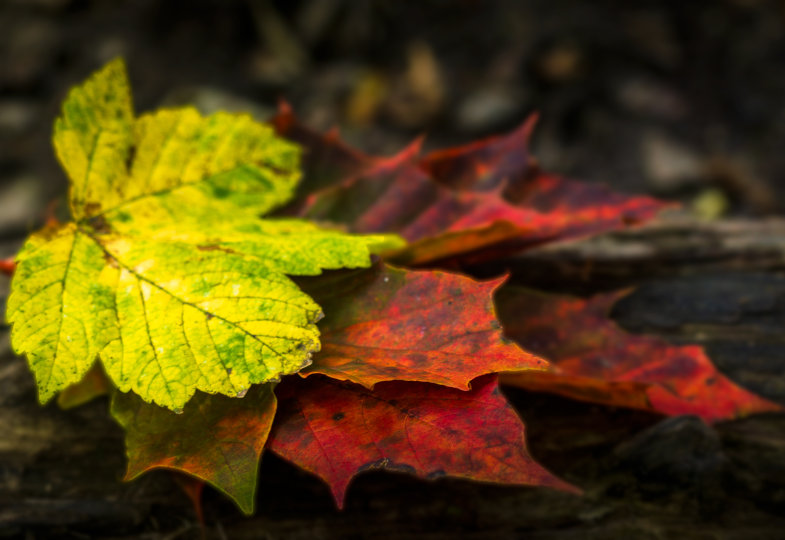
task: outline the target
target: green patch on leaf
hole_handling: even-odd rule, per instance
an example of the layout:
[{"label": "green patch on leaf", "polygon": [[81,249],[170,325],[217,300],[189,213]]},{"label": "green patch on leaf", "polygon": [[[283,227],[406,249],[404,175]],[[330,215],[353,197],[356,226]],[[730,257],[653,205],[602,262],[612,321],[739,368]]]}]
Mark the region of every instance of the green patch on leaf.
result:
[{"label": "green patch on leaf", "polygon": [[7,308],[7,320],[13,324],[12,345],[19,354],[26,354],[36,378],[42,403],[82,378],[97,357],[117,388],[174,410],[180,410],[197,390],[241,397],[252,384],[269,382],[303,369],[320,346],[316,322],[323,316],[321,308],[287,276],[316,275],[326,269],[368,267],[371,252],[400,246],[401,240],[386,235],[352,236],[297,220],[264,220],[257,217],[288,201],[299,179],[299,149],[246,115],[219,113],[204,118],[193,108],[163,110],[134,119],[128,82],[123,63],[117,59],[70,92],[54,128],[54,148],[70,180],[69,204],[75,222],[34,233],[20,251]]}]

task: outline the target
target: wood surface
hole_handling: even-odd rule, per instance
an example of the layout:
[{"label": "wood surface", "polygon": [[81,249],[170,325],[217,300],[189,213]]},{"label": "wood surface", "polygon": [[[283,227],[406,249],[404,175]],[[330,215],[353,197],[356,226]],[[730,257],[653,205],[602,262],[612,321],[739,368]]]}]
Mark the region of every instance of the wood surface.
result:
[{"label": "wood surface", "polygon": [[[695,417],[667,417],[582,403],[544,394],[506,391],[526,422],[531,453],[552,471],[586,490],[582,497],[535,488],[494,486],[449,479],[428,482],[396,474],[371,471],[351,484],[345,511],[335,510],[325,485],[274,456],[265,456],[261,472],[256,515],[247,519],[219,494],[207,489],[204,496],[205,526],[200,527],[189,501],[171,473],[157,472],[130,483],[123,483],[124,460],[121,430],[108,417],[104,398],[67,412],[38,404],[32,378],[24,360],[14,356],[8,346],[8,328],[0,329],[0,538],[527,538],[540,539],[779,538],[785,530],[785,414],[766,414],[708,427]],[[515,283],[582,295],[622,287],[636,288],[614,308],[614,318],[630,331],[660,335],[679,343],[702,343],[721,371],[748,388],[785,406],[785,220],[699,222],[676,215],[644,228],[529,252],[503,264]],[[13,253],[20,239],[8,239],[0,248],[3,253]],[[0,300],[7,295],[8,280],[0,277]],[[478,275],[499,272],[500,268],[474,268]]]}]

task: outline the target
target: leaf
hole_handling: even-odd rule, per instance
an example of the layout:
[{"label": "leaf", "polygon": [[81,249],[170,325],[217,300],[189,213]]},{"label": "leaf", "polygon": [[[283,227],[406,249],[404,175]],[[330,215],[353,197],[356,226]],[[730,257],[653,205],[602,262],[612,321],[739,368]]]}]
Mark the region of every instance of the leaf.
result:
[{"label": "leaf", "polygon": [[[555,175],[539,173],[533,177],[521,176],[521,184],[503,184],[488,192],[468,191],[454,197],[458,202],[434,204],[432,215],[443,219],[457,212],[462,219],[446,224],[446,231],[414,241],[389,259],[395,263],[415,266],[432,265],[456,257],[464,264],[471,264],[499,259],[513,253],[551,243],[587,237],[640,224],[655,218],[659,212],[674,205],[645,196],[630,196],[614,192],[606,186],[565,179]],[[513,189],[518,199],[512,199]]]},{"label": "leaf", "polygon": [[295,207],[298,213],[311,219],[342,224],[355,232],[397,232],[411,243],[399,252],[384,255],[390,262],[410,266],[467,264],[491,260],[546,243],[576,238],[622,228],[649,220],[669,205],[648,197],[617,194],[604,186],[568,180],[540,172],[528,150],[528,140],[535,123],[531,119],[508,135],[431,153],[423,158],[419,158],[421,141],[416,141],[391,159],[372,158],[355,153],[331,135],[320,137],[297,122],[290,109],[278,115],[279,133],[294,137],[316,156],[306,173],[305,183],[310,189],[299,192],[306,197]]},{"label": "leaf", "polygon": [[432,181],[416,163],[420,144],[415,144],[392,158],[378,161],[376,165],[336,186],[315,194],[309,198],[303,211],[304,216],[312,219],[346,224],[353,230],[362,232],[395,231],[411,242],[489,225],[508,214],[519,212],[518,221],[535,220],[536,213],[517,209],[495,194],[453,191]]},{"label": "leaf", "polygon": [[427,382],[467,390],[471,380],[486,373],[529,369],[542,370],[548,368],[545,361],[521,349],[503,337],[494,310],[492,296],[504,279],[480,282],[455,274],[440,272],[406,271],[379,264],[367,270],[337,272],[299,282],[323,307],[328,315],[320,325],[323,349],[315,355],[313,364],[299,373],[304,376],[319,373],[337,379],[349,380],[369,388],[382,381],[399,380]]},{"label": "leaf", "polygon": [[178,470],[208,483],[234,500],[245,514],[253,513],[259,461],[275,416],[276,402],[272,384],[253,386],[242,400],[199,393],[185,407],[182,414],[176,414],[167,409],[146,403],[133,394],[116,392],[112,400],[111,413],[126,431],[126,445],[128,460],[126,480],[131,480],[152,469],[159,468]]},{"label": "leaf", "polygon": [[123,183],[126,177],[125,164],[131,148],[134,116],[129,84],[124,64],[121,59],[116,59],[94,74],[82,85],[72,89],[62,107],[62,115],[56,120],[53,139],[58,158],[71,179],[70,200],[72,216],[76,219],[82,219],[93,212],[89,205],[99,200],[113,206],[121,201],[121,194],[112,189],[115,185]]},{"label": "leaf", "polygon": [[278,135],[299,144],[303,147],[303,180],[298,187],[298,195],[303,196],[334,184],[368,169],[377,160],[350,147],[341,140],[336,129],[324,135],[315,132],[300,123],[289,104],[281,101],[277,115],[270,121]]},{"label": "leaf", "polygon": [[551,372],[526,372],[502,376],[503,383],[538,391],[547,391],[582,400],[655,411],[668,415],[694,414],[709,422],[731,419],[754,413],[781,410],[780,406],[745,390],[717,371],[701,346],[675,346],[657,337],[632,335],[619,328],[608,316],[612,307],[626,292],[600,294],[586,300],[582,299],[536,292],[511,286],[497,296],[497,306],[506,334],[526,348],[552,361],[554,367]]},{"label": "leaf", "polygon": [[93,363],[101,348],[94,337],[100,332],[101,321],[92,315],[99,308],[102,297],[98,280],[104,263],[101,248],[83,234],[79,234],[74,223],[55,230],[46,229],[31,236],[16,257],[17,265],[11,284],[11,292],[7,301],[7,320],[13,325],[11,339],[15,351],[19,354],[26,353],[32,370],[36,377],[42,402],[47,400],[65,386],[79,381]]},{"label": "leaf", "polygon": [[34,233],[20,251],[7,309],[15,351],[27,354],[44,403],[67,385],[78,382],[99,354],[107,374],[120,391],[136,391],[143,399],[177,410],[197,391],[241,395],[253,384],[274,381],[309,364],[311,354],[319,349],[318,321],[323,311],[286,276],[319,274],[323,269],[369,267],[371,251],[402,245],[400,240],[387,236],[354,237],[295,220],[259,220],[258,215],[289,199],[299,176],[297,147],[275,137],[271,128],[252,121],[247,115],[217,114],[204,118],[191,108],[158,111],[129,121],[130,95],[123,65],[116,60],[69,94],[56,125],[54,139],[58,155],[71,180],[71,206],[76,222]]},{"label": "leaf", "polygon": [[[548,242],[569,239],[624,227],[651,218],[666,205],[646,197],[633,198],[614,194],[604,188],[588,188],[579,183],[563,181],[555,177],[540,176],[533,182],[537,189],[558,195],[559,205],[546,204],[544,195],[533,195],[517,204],[504,199],[500,188],[490,191],[462,191],[451,189],[431,179],[420,166],[418,159],[419,147],[414,145],[391,159],[378,162],[374,167],[337,185],[310,196],[302,210],[302,215],[311,219],[346,224],[355,232],[396,232],[408,240],[411,244],[390,258],[394,263],[414,266],[428,264],[454,257],[469,257],[472,262],[491,259]],[[582,197],[591,196],[591,204],[581,204]]]},{"label": "leaf", "polygon": [[[377,382],[392,379],[414,379],[448,384],[468,390],[470,380],[489,371],[544,368],[543,361],[504,341],[494,317],[492,295],[502,280],[480,283],[464,277],[440,272],[413,272],[394,269],[378,264],[368,270],[335,272],[318,277],[298,280],[308,293],[316,297],[330,313],[323,325],[323,351],[316,356],[314,368],[307,374],[324,373],[333,377],[355,380],[370,387]],[[247,398],[231,400],[214,396],[208,401],[200,394],[186,405],[183,417],[190,425],[181,428],[180,417],[160,408],[146,404],[131,394],[120,394],[115,398],[113,411],[127,431],[130,464],[129,477],[162,464],[179,463],[198,464],[176,467],[215,484],[224,491],[237,490],[233,482],[240,482],[244,493],[252,492],[245,481],[208,479],[199,463],[215,459],[194,446],[186,451],[175,449],[172,442],[201,433],[212,442],[214,431],[212,425],[194,423],[193,402],[200,399],[199,409],[214,424],[220,417],[235,418],[248,409]],[[246,467],[252,456],[230,454],[227,459],[231,467]],[[129,422],[127,409],[135,409],[139,421]],[[427,298],[438,300],[419,309],[413,307]],[[289,383],[294,385],[298,396],[311,390]],[[509,443],[515,448],[519,443],[522,433]],[[153,445],[154,453],[139,448]],[[517,426],[513,420],[506,419],[511,426]],[[162,448],[156,441],[166,441]],[[420,387],[413,386],[415,396]],[[148,433],[149,425],[157,426]],[[498,402],[508,408],[500,397]],[[287,383],[281,383],[285,393]],[[418,345],[414,353],[412,344]]]},{"label": "leaf", "polygon": [[58,157],[70,179],[70,207],[75,220],[100,216],[112,211],[132,212],[129,207],[147,195],[161,195],[144,199],[140,204],[151,212],[153,218],[185,214],[177,205],[190,204],[187,214],[208,206],[248,206],[256,213],[262,213],[290,198],[299,177],[297,147],[274,136],[272,128],[253,121],[249,115],[218,113],[205,118],[191,107],[158,111],[133,119],[130,89],[123,61],[117,59],[89,78],[83,85],[73,89],[64,103],[62,114],[56,121],[53,138]]},{"label": "leaf", "polygon": [[437,150],[426,155],[420,162],[420,166],[435,180],[453,189],[491,191],[504,184],[513,185],[525,183],[526,178],[530,179],[539,172],[536,160],[529,153],[529,142],[538,119],[538,115],[532,114],[520,126],[507,135],[491,137],[457,147]]},{"label": "leaf", "polygon": [[99,363],[95,363],[80,381],[65,388],[57,397],[57,403],[60,408],[66,410],[82,405],[98,397],[109,394],[112,390],[112,385]]},{"label": "leaf", "polygon": [[545,215],[544,224],[553,226],[559,223],[548,223],[561,214],[564,218],[561,225],[567,227],[558,234],[564,237],[587,235],[623,227],[652,219],[656,213],[671,205],[645,196],[630,196],[612,191],[607,185],[570,180],[541,170],[536,159],[529,153],[529,141],[537,121],[537,114],[526,119],[519,127],[506,135],[491,137],[462,146],[431,152],[418,163],[434,180],[453,189],[485,192],[502,191],[504,199],[516,206],[528,208]]},{"label": "leaf", "polygon": [[531,458],[525,447],[523,424],[498,390],[496,376],[490,375],[474,380],[471,391],[466,392],[425,383],[399,382],[381,382],[371,391],[350,383],[341,383],[322,377],[309,377],[303,380],[287,379],[276,390],[280,403],[278,417],[268,444],[270,450],[328,482],[338,506],[343,506],[347,486],[355,475],[368,469],[387,469],[412,473],[427,479],[447,475],[481,481],[514,484],[539,485],[576,492],[575,488],[553,476]]}]

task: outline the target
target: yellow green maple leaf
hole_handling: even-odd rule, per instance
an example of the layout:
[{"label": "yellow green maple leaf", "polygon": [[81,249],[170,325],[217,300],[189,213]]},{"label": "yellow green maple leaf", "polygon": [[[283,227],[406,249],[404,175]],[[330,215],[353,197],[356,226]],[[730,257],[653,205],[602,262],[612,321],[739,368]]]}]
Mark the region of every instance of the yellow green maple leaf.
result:
[{"label": "yellow green maple leaf", "polygon": [[317,322],[323,315],[319,306],[286,276],[315,275],[326,269],[370,266],[370,252],[401,242],[390,236],[352,236],[296,220],[260,219],[260,215],[289,200],[299,178],[299,149],[247,115],[220,113],[204,117],[193,108],[167,109],[134,118],[129,83],[123,62],[116,59],[70,93],[56,122],[53,139],[57,155],[70,180],[69,202],[74,222],[33,233],[17,256],[17,267],[7,305],[7,319],[12,325],[12,345],[17,353],[26,354],[38,384],[40,401],[46,402],[57,392],[82,378],[98,356],[115,385],[123,392],[133,391],[143,399],[179,411],[197,390],[241,397],[252,384],[274,381],[309,365],[311,354],[320,349]]}]

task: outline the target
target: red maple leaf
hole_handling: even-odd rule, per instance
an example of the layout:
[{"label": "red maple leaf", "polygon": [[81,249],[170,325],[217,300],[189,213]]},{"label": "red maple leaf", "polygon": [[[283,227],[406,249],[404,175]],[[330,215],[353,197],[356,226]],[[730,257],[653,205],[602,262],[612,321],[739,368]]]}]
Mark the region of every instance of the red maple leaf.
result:
[{"label": "red maple leaf", "polygon": [[780,406],[764,399],[738,386],[718,371],[699,345],[676,346],[658,337],[633,335],[619,328],[608,316],[612,307],[626,292],[600,294],[587,300],[543,293],[510,286],[497,299],[499,313],[507,334],[528,350],[541,354],[554,363],[551,372],[529,372],[503,376],[503,382],[532,390],[552,392],[582,400],[655,411],[669,415],[694,414],[709,422],[730,419],[754,413],[781,410]]},{"label": "red maple leaf", "polygon": [[375,159],[360,152],[350,147],[341,141],[337,129],[325,134],[320,134],[302,125],[297,119],[291,107],[285,102],[280,102],[278,114],[270,121],[277,132],[283,136],[300,144],[304,148],[303,171],[303,177],[298,187],[298,192],[301,196],[334,184],[354,175],[368,168],[374,163]]},{"label": "red maple leaf", "polygon": [[312,295],[328,315],[320,326],[322,349],[314,358],[314,364],[299,373],[306,375],[317,373],[338,379],[350,380],[371,389],[379,381],[401,380],[427,382],[467,390],[472,379],[493,372],[548,369],[546,361],[523,350],[502,336],[491,297],[503,280],[480,282],[455,274],[432,271],[405,271],[378,264],[368,270],[336,272],[324,276],[298,280],[305,291]]},{"label": "red maple leaf", "polygon": [[[392,158],[373,158],[352,152],[333,135],[321,137],[298,123],[290,109],[285,108],[274,121],[279,133],[305,145],[305,169],[322,180],[319,189],[310,189],[296,207],[299,214],[313,219],[343,224],[356,232],[397,232],[412,243],[389,260],[410,266],[432,265],[451,266],[490,260],[544,243],[575,238],[626,227],[652,218],[669,204],[644,196],[633,197],[614,193],[605,186],[572,181],[540,172],[528,153],[528,141],[534,122],[530,120],[508,135],[432,153],[421,159],[419,155],[422,140],[418,140]],[[344,176],[333,174],[336,169],[346,171]]]},{"label": "red maple leaf", "polygon": [[533,460],[526,450],[523,424],[499,390],[496,377],[491,375],[474,380],[471,391],[462,391],[424,383],[396,382],[379,383],[373,392],[355,384],[338,382],[325,377],[310,377],[304,380],[287,379],[275,391],[281,401],[274,429],[268,442],[268,448],[286,459],[324,479],[329,485],[338,505],[342,506],[348,484],[355,475],[368,469],[385,469],[409,472],[425,478],[432,478],[446,475],[482,481],[546,486],[576,492],[575,488],[552,475]]}]

